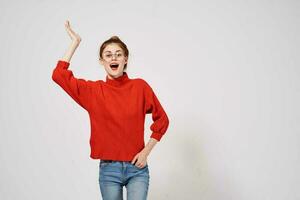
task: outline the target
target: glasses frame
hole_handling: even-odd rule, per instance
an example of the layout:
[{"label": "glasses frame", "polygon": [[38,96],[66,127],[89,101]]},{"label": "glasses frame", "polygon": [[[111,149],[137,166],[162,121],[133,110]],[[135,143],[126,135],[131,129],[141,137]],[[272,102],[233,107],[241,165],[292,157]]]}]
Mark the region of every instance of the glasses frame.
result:
[{"label": "glasses frame", "polygon": [[[121,60],[119,59],[125,58],[125,54],[122,52],[118,52],[113,54],[111,53],[107,53],[103,55],[103,59],[106,61],[113,60],[111,59],[116,58],[116,60]],[[111,56],[110,58],[105,57],[108,55],[112,55]],[[118,54],[120,54],[122,55],[118,57]]]}]

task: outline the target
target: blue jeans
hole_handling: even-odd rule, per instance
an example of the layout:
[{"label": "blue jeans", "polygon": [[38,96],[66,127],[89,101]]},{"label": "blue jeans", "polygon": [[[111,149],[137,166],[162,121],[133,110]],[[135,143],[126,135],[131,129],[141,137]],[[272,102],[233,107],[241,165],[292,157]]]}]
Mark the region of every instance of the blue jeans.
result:
[{"label": "blue jeans", "polygon": [[127,191],[127,200],[146,200],[148,191],[150,175],[149,174],[148,163],[142,168],[140,168],[131,163],[131,161],[112,161],[100,160],[99,167],[99,181],[100,189],[103,200],[123,200],[123,186],[125,186]]}]

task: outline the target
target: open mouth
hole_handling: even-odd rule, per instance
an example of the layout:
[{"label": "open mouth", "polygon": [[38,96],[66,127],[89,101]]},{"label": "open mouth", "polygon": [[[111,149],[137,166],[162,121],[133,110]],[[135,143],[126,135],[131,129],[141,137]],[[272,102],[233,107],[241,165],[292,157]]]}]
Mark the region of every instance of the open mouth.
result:
[{"label": "open mouth", "polygon": [[113,70],[117,70],[119,65],[120,64],[114,63],[110,65],[111,69]]}]

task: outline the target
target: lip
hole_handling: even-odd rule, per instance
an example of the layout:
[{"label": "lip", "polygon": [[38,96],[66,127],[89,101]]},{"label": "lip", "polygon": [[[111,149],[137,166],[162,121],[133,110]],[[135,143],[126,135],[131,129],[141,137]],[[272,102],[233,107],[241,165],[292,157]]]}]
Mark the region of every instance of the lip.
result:
[{"label": "lip", "polygon": [[120,65],[119,63],[112,63],[108,66],[112,67],[110,66],[115,65],[121,66]]},{"label": "lip", "polygon": [[[110,69],[113,71],[115,71],[119,69],[119,67],[120,64],[116,62],[112,62],[111,64],[110,62]],[[117,68],[112,68],[111,65],[115,65],[114,64],[119,66]]]}]

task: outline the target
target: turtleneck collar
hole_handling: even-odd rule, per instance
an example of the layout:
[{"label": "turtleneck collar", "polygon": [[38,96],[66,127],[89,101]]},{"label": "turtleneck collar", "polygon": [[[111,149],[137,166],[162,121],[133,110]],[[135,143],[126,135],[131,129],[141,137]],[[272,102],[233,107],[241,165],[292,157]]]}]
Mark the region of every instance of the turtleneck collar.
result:
[{"label": "turtleneck collar", "polygon": [[129,79],[128,74],[124,71],[123,70],[123,75],[120,76],[116,78],[112,79],[109,78],[107,74],[106,77],[106,83],[110,85],[116,86],[120,86],[127,82]]}]

